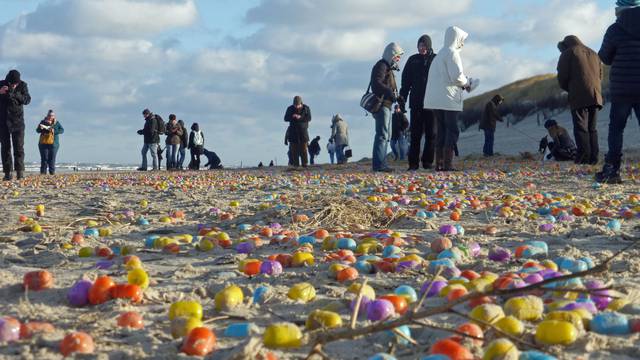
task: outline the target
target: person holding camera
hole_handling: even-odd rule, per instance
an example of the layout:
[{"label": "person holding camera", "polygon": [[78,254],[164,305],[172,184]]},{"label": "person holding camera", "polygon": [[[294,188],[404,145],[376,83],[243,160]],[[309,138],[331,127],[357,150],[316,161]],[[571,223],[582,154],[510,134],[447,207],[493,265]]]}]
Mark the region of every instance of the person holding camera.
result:
[{"label": "person holding camera", "polygon": [[[32,102],[28,89],[27,83],[21,80],[21,73],[17,70],[12,70],[6,75],[5,80],[0,81],[0,150],[5,181],[12,181],[12,167],[15,169],[18,181],[24,177],[24,132],[25,128],[24,117],[24,106]],[[13,147],[13,160],[11,155]]]},{"label": "person holding camera", "polygon": [[550,152],[547,156],[547,159],[553,159],[557,161],[569,161],[576,160],[577,148],[566,129],[558,124],[556,120],[550,119],[545,122],[544,126],[547,130],[552,141],[547,141],[545,136],[540,144],[540,149],[543,154],[545,150],[545,146],[549,148]]},{"label": "person holding camera", "polygon": [[151,152],[152,164],[154,171],[159,169],[158,158],[158,150],[160,141],[159,132],[159,125],[162,124],[162,119],[159,118],[148,109],[144,109],[142,113],[145,120],[144,128],[136,132],[140,135],[143,135],[144,139],[144,144],[141,151],[142,159],[142,165],[136,170],[141,171],[147,171],[147,152]]},{"label": "person holding camera", "polygon": [[404,99],[398,96],[397,85],[393,71],[399,71],[399,63],[404,51],[398,44],[392,42],[386,46],[382,58],[374,66],[372,70],[370,83],[372,92],[382,101],[382,105],[378,111],[373,114],[375,121],[375,133],[372,158],[372,170],[375,172],[385,172],[389,173],[394,171],[387,163],[386,159],[390,137],[391,106],[397,102],[404,107]]},{"label": "person holding camera", "polygon": [[305,103],[304,105],[301,96],[295,96],[292,104],[287,109],[284,117],[284,121],[289,123],[289,127],[287,133],[287,141],[289,145],[290,159],[291,165],[295,167],[302,165],[302,167],[307,167],[308,162],[307,149],[307,145],[309,141],[308,127],[311,120],[311,114],[310,109]]},{"label": "person holding camera", "polygon": [[36,129],[36,133],[40,134],[38,146],[41,158],[41,162],[40,175],[47,175],[47,169],[50,175],[54,175],[56,158],[59,147],[59,135],[64,134],[64,129],[57,119],[53,110],[49,110],[47,116],[41,121]]}]

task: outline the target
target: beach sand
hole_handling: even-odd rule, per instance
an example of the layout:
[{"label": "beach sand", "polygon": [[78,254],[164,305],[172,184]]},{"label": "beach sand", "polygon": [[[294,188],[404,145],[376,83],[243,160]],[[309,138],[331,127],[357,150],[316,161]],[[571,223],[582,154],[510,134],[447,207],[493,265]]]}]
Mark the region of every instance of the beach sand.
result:
[{"label": "beach sand", "polygon": [[[630,238],[639,236],[639,212],[640,176],[637,159],[627,163],[636,166],[624,175],[627,181],[622,185],[593,187],[593,168],[505,157],[487,159],[471,156],[456,161],[463,172],[447,173],[399,171],[391,175],[371,174],[367,163],[313,167],[303,171],[288,171],[282,168],[167,173],[110,172],[65,174],[52,177],[30,176],[22,182],[0,184],[0,314],[24,321],[45,321],[53,324],[56,331],[0,346],[0,358],[61,359],[57,344],[70,331],[85,331],[93,337],[96,347],[94,358],[124,359],[139,358],[170,359],[186,357],[179,353],[180,339],[172,339],[167,311],[172,303],[185,298],[199,301],[204,309],[204,320],[218,338],[217,350],[208,357],[213,359],[248,358],[263,350],[259,341],[266,326],[275,322],[290,321],[302,327],[310,311],[329,306],[340,314],[344,324],[349,324],[347,285],[330,278],[324,252],[319,244],[314,248],[315,266],[286,269],[279,277],[249,277],[238,271],[238,262],[249,257],[264,260],[270,255],[295,251],[297,244],[272,242],[266,237],[250,256],[219,247],[207,252],[195,249],[199,226],[214,227],[228,233],[234,242],[257,234],[261,228],[275,222],[302,235],[323,227],[331,234],[350,232],[354,236],[389,228],[404,235],[403,253],[429,258],[430,241],[439,238],[438,226],[452,223],[449,208],[437,213],[437,219],[416,218],[415,211],[424,208],[415,200],[422,192],[429,202],[435,201],[439,189],[448,200],[476,196],[492,203],[487,209],[464,208],[459,222],[466,230],[465,236],[453,236],[454,244],[476,242],[482,246],[481,256],[460,260],[458,268],[499,273],[518,270],[524,261],[497,263],[486,259],[490,246],[498,245],[513,250],[527,240],[547,241],[550,260],[559,256],[590,257],[597,263],[630,244]],[[127,271],[118,255],[109,269],[96,269],[97,257],[78,257],[80,247],[132,247],[152,280],[140,305],[123,300],[112,300],[97,306],[71,307],[65,295],[76,280],[108,274],[118,283],[126,282]],[[331,359],[362,359],[391,349],[399,359],[415,359],[426,355],[432,343],[450,334],[412,325],[412,336],[419,345],[397,346],[388,332],[330,344],[323,348]],[[640,335],[606,336],[588,332],[570,346],[541,347],[561,359],[636,359]],[[575,217],[574,222],[558,222],[550,234],[538,230],[544,220],[526,218],[538,208],[518,205],[519,198],[537,193],[549,193],[567,206],[590,203],[593,213]],[[613,261],[610,271],[598,278],[608,284],[628,287],[632,301],[638,301],[640,250],[634,248]],[[390,292],[403,283],[417,290],[432,276],[426,270],[407,273],[379,273],[359,276],[358,283],[367,277],[379,296]],[[214,310],[214,295],[231,283],[241,287],[245,296],[244,305],[224,313]],[[192,244],[181,244],[179,254],[168,254],[159,249],[145,247],[145,239],[151,235],[172,236],[193,234]],[[56,280],[53,289],[25,292],[21,286],[24,273],[41,269],[49,270]],[[287,299],[288,287],[299,282],[311,282],[317,290],[317,298],[306,305]],[[370,196],[390,199],[401,187],[406,190],[409,184],[417,184],[419,191],[398,195],[412,201],[398,206],[392,219],[384,216],[385,201],[371,201]],[[73,232],[83,232],[89,219],[97,220],[100,228],[111,228],[112,235],[85,239],[83,245],[69,245]],[[249,321],[257,326],[256,340],[223,337],[227,324]],[[117,327],[115,318],[124,311],[137,311],[144,316],[145,329],[128,330]],[[37,219],[44,232],[34,233],[17,220],[21,214],[35,219],[35,206],[44,204],[45,215]],[[622,222],[622,232],[613,232],[606,225],[624,207],[631,207],[634,216]],[[271,288],[269,301],[260,305],[251,303],[252,291],[262,284]],[[297,349],[272,351],[279,359],[304,358],[311,348],[307,346]],[[512,195],[514,216],[501,218],[494,207],[502,205],[508,195]],[[431,318],[436,323],[451,326],[463,323],[464,319],[448,314]],[[158,221],[178,209],[186,215],[167,224]],[[306,214],[311,221],[293,224],[294,214]],[[534,324],[528,323],[525,339],[533,343]],[[234,214],[233,219],[223,221],[214,209]],[[497,227],[496,235],[486,235],[483,230],[491,224]],[[250,224],[254,230],[241,234],[239,224]],[[141,214],[152,223],[144,226],[136,223]],[[443,299],[429,299],[426,306],[441,304]],[[610,218],[597,213],[597,208],[611,211]],[[332,204],[341,210],[325,217]],[[407,164],[395,163],[397,170],[404,170]],[[360,318],[358,327],[371,323]]]}]

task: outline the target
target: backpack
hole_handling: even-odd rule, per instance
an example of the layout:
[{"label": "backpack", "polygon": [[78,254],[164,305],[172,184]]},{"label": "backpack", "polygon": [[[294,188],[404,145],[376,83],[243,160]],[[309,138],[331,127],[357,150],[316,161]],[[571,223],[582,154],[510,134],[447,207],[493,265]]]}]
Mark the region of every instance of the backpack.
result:
[{"label": "backpack", "polygon": [[45,131],[41,132],[39,140],[39,144],[46,145],[53,145],[55,140],[53,127],[50,131]]},{"label": "backpack", "polygon": [[160,115],[155,114],[156,123],[157,131],[160,134],[164,134],[166,131],[166,127],[164,122]]},{"label": "backpack", "polygon": [[204,144],[204,140],[201,131],[194,131],[194,133],[193,142],[194,146],[203,146]]}]

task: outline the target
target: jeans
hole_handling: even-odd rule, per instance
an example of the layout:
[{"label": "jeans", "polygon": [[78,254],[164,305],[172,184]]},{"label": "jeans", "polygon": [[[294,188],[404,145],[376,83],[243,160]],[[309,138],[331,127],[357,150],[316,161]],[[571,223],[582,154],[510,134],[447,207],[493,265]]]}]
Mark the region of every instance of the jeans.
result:
[{"label": "jeans", "polygon": [[459,135],[459,130],[457,120],[459,112],[456,111],[434,110],[437,121],[437,147],[443,149],[450,148],[455,149]]},{"label": "jeans", "polygon": [[158,170],[158,162],[157,149],[159,144],[155,143],[145,143],[143,147],[141,152],[142,156],[142,161],[141,168],[145,170],[147,169],[147,152],[150,152],[152,160],[153,170]]},{"label": "jeans", "polygon": [[333,152],[329,152],[330,159],[330,163],[333,164],[335,163],[335,151]]},{"label": "jeans", "polygon": [[168,144],[166,145],[167,153],[167,169],[171,169],[176,168],[177,160],[177,156],[178,144]]},{"label": "jeans", "polygon": [[38,146],[41,158],[41,162],[40,173],[42,174],[46,174],[48,169],[50,175],[55,174],[55,159],[57,151],[53,144],[39,144]]},{"label": "jeans", "polygon": [[606,162],[613,165],[618,169],[619,169],[622,156],[623,138],[624,130],[632,111],[634,111],[640,125],[640,103],[615,103],[615,102],[611,104],[611,106],[608,139],[608,152],[606,156]]},{"label": "jeans", "polygon": [[372,167],[373,171],[379,171],[388,168],[386,157],[388,149],[388,143],[390,138],[389,127],[390,129],[391,110],[385,106],[383,106],[377,113],[373,114],[375,121],[375,134],[373,146],[372,161]]},{"label": "jeans", "polygon": [[493,148],[494,146],[494,141],[495,129],[484,129],[485,140],[483,150],[483,154],[486,156],[493,156],[494,154]]},{"label": "jeans", "polygon": [[[437,131],[435,116],[433,110],[425,109],[411,109],[411,121],[410,126],[411,138],[408,157],[410,168],[419,168],[419,161],[421,161],[424,168],[429,167],[433,164],[434,159]],[[423,136],[425,137],[425,143],[421,158],[420,156],[421,145]]]},{"label": "jeans", "polygon": [[391,140],[391,148],[395,158],[395,160],[405,160],[406,153],[407,147],[406,137],[404,135],[400,137],[401,138]]},{"label": "jeans", "polygon": [[185,160],[186,154],[186,147],[180,145],[178,152],[177,163],[177,167],[181,169],[183,169],[183,164]]},{"label": "jeans", "polygon": [[577,149],[576,163],[584,164],[591,163],[595,163],[598,161],[599,149],[597,129],[597,117],[598,109],[596,106],[592,106],[571,111],[574,128],[574,133]]},{"label": "jeans", "polygon": [[[24,130],[10,131],[3,123],[0,127],[0,149],[3,168],[3,172],[6,174],[10,173],[13,166],[17,172],[22,172],[24,169]],[[13,160],[12,157],[12,144],[13,146]]]}]

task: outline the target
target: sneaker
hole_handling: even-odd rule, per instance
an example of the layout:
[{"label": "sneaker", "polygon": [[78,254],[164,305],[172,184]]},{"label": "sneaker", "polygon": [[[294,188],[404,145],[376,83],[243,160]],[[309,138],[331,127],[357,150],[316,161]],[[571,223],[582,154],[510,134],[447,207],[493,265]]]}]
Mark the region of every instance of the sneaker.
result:
[{"label": "sneaker", "polygon": [[3,178],[4,181],[11,181],[12,179],[12,175],[9,171],[7,174],[6,172]]}]

